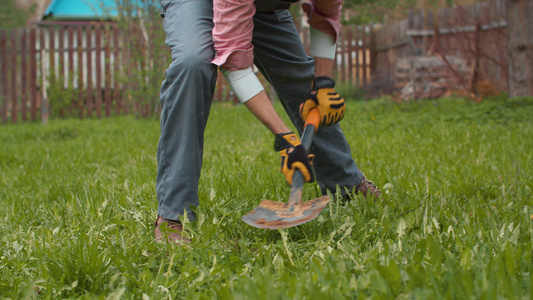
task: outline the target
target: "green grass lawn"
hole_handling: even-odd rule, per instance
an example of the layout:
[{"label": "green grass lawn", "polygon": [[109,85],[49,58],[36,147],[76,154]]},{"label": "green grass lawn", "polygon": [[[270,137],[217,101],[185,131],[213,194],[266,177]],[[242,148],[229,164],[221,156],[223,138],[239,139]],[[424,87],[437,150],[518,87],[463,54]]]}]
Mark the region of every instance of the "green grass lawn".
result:
[{"label": "green grass lawn", "polygon": [[[527,299],[531,298],[533,238],[533,100],[492,99],[479,104],[457,99],[443,99],[398,104],[384,100],[350,103],[342,125],[359,168],[383,190],[382,201],[375,202],[358,195],[350,204],[331,203],[315,221],[297,227],[278,231],[261,230],[247,225],[239,219],[264,199],[286,201],[290,191],[278,169],[278,155],[273,149],[273,137],[244,107],[218,103],[213,105],[206,135],[205,161],[200,186],[201,206],[197,208],[198,222],[186,223],[186,234],[194,240],[190,246],[178,247],[153,241],[153,227],[157,206],[155,195],[156,150],[159,133],[159,120],[124,117],[96,120],[53,120],[48,124],[0,125],[0,298],[44,298],[175,299],[179,298],[314,299],[362,298],[381,299]],[[315,183],[305,186],[304,200],[321,196]]]}]

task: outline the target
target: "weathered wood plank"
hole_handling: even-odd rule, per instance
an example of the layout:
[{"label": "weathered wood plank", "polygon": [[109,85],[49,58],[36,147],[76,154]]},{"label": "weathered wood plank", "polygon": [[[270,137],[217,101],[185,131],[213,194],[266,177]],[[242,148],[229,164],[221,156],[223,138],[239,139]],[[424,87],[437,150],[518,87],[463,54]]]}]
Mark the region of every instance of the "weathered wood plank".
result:
[{"label": "weathered wood plank", "polygon": [[92,26],[85,26],[86,44],[86,49],[87,83],[86,92],[87,90],[86,97],[86,104],[87,116],[90,117],[92,116],[94,108],[93,85],[93,45],[92,41],[93,37]]},{"label": "weathered wood plank", "polygon": [[94,35],[95,39],[94,49],[95,47],[95,80],[96,78],[95,87],[96,92],[95,95],[95,104],[96,116],[101,119],[102,113],[102,60],[101,49],[102,51],[101,42],[101,27],[97,25],[94,30],[96,31]]},{"label": "weathered wood plank", "polygon": [[2,101],[0,116],[4,124],[8,122],[8,99],[9,94],[8,75],[8,71],[7,62],[8,58],[7,45],[7,31],[1,30],[0,33],[0,88],[1,86],[0,93],[0,98]]},{"label": "weathered wood plank", "polygon": [[18,89],[17,84],[17,75],[18,71],[17,64],[17,50],[18,44],[17,42],[19,37],[16,29],[12,29],[10,32],[10,39],[9,43],[10,53],[10,62],[9,64],[10,68],[11,90],[10,94],[11,106],[11,122],[16,123],[18,119],[18,97],[17,93]]},{"label": "weathered wood plank", "polygon": [[37,78],[37,32],[35,28],[31,28],[29,36],[30,34],[29,41],[30,39],[29,48],[29,57],[30,71],[29,78],[30,100],[30,112],[31,120],[33,121],[37,120],[37,110],[38,106],[37,106],[39,94],[38,95]]},{"label": "weathered wood plank", "polygon": [[20,33],[20,66],[21,70],[20,75],[21,73],[20,82],[20,93],[21,99],[20,97],[21,116],[22,122],[27,121],[27,111],[28,91],[29,93],[28,86],[29,86],[28,81],[28,65],[27,63],[28,59],[27,54],[28,56],[27,49],[27,30],[21,30]]}]

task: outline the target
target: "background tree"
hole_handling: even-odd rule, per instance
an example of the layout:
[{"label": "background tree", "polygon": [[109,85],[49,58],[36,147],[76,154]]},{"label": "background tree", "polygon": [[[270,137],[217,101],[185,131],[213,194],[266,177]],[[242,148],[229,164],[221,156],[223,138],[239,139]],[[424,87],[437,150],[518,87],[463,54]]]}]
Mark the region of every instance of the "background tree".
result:
[{"label": "background tree", "polygon": [[24,27],[26,23],[29,12],[23,9],[20,9],[15,6],[15,0],[0,0],[0,29],[9,29],[19,27]]},{"label": "background tree", "polygon": [[507,21],[508,55],[508,75],[509,97],[518,97],[533,96],[533,1],[529,0],[506,0]]},{"label": "background tree", "polygon": [[344,5],[345,23],[356,24],[382,23],[383,24],[396,22],[407,17],[407,13],[411,10],[433,10],[444,7],[451,7],[457,5],[465,5],[487,1],[485,0],[345,0]]}]

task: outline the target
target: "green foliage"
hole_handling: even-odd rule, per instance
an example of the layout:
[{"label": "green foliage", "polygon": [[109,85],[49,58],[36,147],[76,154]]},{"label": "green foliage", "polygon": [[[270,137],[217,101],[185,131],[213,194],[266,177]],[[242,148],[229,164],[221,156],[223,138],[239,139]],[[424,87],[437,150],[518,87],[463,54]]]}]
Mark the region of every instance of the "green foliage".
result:
[{"label": "green foliage", "polygon": [[15,0],[0,0],[0,8],[1,6],[0,15],[0,29],[9,29],[26,26],[25,25],[28,17],[32,12],[35,6],[34,4],[28,11],[22,9],[18,9],[15,5]]},{"label": "green foliage", "polygon": [[125,37],[123,41],[126,54],[124,64],[126,66],[121,74],[117,74],[117,81],[126,86],[125,96],[133,101],[133,109],[135,114],[142,117],[159,116],[160,104],[158,96],[161,84],[164,79],[164,73],[170,62],[170,52],[165,43],[165,34],[162,28],[162,20],[160,16],[160,2],[152,0],[126,1],[121,0],[115,0],[119,13],[117,21]]},{"label": "green foliage", "polygon": [[398,7],[409,7],[413,8],[417,0],[405,0],[401,1],[393,0],[380,0],[376,1],[368,0],[344,0],[344,7],[350,9],[354,10],[358,13],[352,16],[351,16],[349,20],[343,22],[353,24],[366,25],[372,23],[378,23],[383,22],[383,18],[384,16],[383,11],[387,11],[392,12]]},{"label": "green foliage", "polygon": [[344,8],[350,10],[350,17],[348,20],[344,20],[344,23],[366,25],[370,23],[384,23],[398,21],[407,17],[408,10],[432,10],[444,7],[451,7],[457,5],[464,5],[471,4],[475,2],[484,2],[487,0],[344,0]]},{"label": "green foliage", "polygon": [[346,98],[346,99],[350,99],[361,100],[365,98],[365,94],[363,89],[360,87],[349,82],[340,82],[336,83],[335,88],[339,94]]},{"label": "green foliage", "polygon": [[71,81],[68,82],[67,86],[65,86],[65,79],[60,66],[60,73],[57,77],[55,70],[51,70],[50,74],[48,77],[49,86],[47,88],[47,93],[48,99],[50,103],[50,112],[51,116],[56,117],[60,116],[63,117],[74,117],[78,115],[78,111],[73,104],[77,94],[78,90],[73,88],[73,82]]},{"label": "green foliage", "polygon": [[[279,156],[272,148],[272,136],[244,107],[221,103],[214,103],[207,129],[205,155],[199,192],[201,206],[197,208],[198,222],[185,224],[185,232],[193,241],[190,246],[177,247],[153,242],[153,224],[157,206],[155,194],[156,147],[159,136],[159,121],[152,119],[139,119],[131,116],[88,120],[53,120],[46,126],[28,123],[3,126],[0,132],[0,248],[0,299],[38,298],[211,299],[397,299],[526,299],[531,298],[533,238],[533,121],[533,99],[493,98],[479,104],[458,99],[396,103],[385,100],[348,102],[347,115],[341,124],[360,169],[383,190],[383,198],[376,202],[357,194],[350,203],[333,202],[313,221],[288,230],[266,231],[245,225],[239,218],[255,207],[261,199],[287,201],[289,189],[277,168]],[[315,184],[307,184],[304,191],[304,200],[321,196]]]}]

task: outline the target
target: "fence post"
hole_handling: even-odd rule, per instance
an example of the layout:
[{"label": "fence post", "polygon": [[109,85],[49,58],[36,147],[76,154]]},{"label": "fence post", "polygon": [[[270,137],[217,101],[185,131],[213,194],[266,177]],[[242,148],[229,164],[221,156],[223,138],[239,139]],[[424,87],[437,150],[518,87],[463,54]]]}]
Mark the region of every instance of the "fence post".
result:
[{"label": "fence post", "polygon": [[370,26],[370,34],[369,39],[370,39],[369,43],[370,55],[370,73],[372,78],[376,73],[377,72],[376,67],[376,55],[377,57],[376,50],[376,41],[375,30],[374,26]]},{"label": "fence post", "polygon": [[86,102],[87,116],[91,118],[93,111],[93,93],[92,88],[93,84],[92,65],[92,26],[86,26],[86,48],[87,70],[87,97]]},{"label": "fence post", "polygon": [[67,29],[67,47],[68,59],[67,86],[69,90],[70,103],[69,108],[69,113],[72,113],[72,110],[76,108],[76,105],[74,87],[75,78],[76,76],[74,70],[74,27],[70,25]]},{"label": "fence post", "polygon": [[352,43],[353,39],[352,30],[353,26],[349,26],[348,28],[347,26],[347,40],[348,64],[347,81],[349,82],[349,86],[354,84],[353,79],[353,51],[353,47]]},{"label": "fence post", "polygon": [[77,58],[78,66],[77,64],[78,72],[78,100],[76,105],[79,110],[78,114],[80,118],[83,117],[85,107],[83,99],[84,95],[84,87],[85,89],[84,80],[84,76],[83,68],[84,64],[83,55],[83,27],[79,24],[76,31],[77,39]]},{"label": "fence post", "polygon": [[[58,84],[60,90],[64,90],[65,78],[66,80],[64,69],[65,63],[65,59],[64,54],[65,56],[64,37],[64,28],[65,27],[61,26],[58,31],[58,77],[57,77],[60,82]],[[56,104],[55,102],[56,107],[55,112],[57,112],[61,118],[65,114],[64,107],[63,109],[62,107],[60,111],[57,110],[57,103]]]},{"label": "fence post", "polygon": [[355,81],[356,85],[360,87],[361,85],[361,61],[362,57],[361,52],[361,46],[360,42],[361,36],[361,26],[357,25],[354,27],[355,43],[355,53],[356,57],[355,62]]},{"label": "fence post", "polygon": [[8,106],[8,84],[7,73],[8,75],[7,68],[7,52],[6,31],[0,29],[0,87],[3,87],[0,91],[0,97],[2,101],[1,111],[0,113],[3,124],[8,122],[7,114]]},{"label": "fence post", "polygon": [[110,118],[111,114],[111,92],[110,88],[111,82],[111,71],[110,67],[111,51],[110,45],[111,37],[111,32],[109,26],[109,24],[105,24],[104,31],[105,42],[104,49],[104,54],[105,52],[104,58],[105,80],[104,100],[105,106],[105,116]]},{"label": "fence post", "polygon": [[40,56],[41,64],[40,62],[41,72],[41,99],[40,103],[41,107],[41,124],[47,124],[48,122],[47,100],[46,86],[47,88],[46,67],[45,62],[46,62],[45,58],[46,48],[46,41],[45,36],[46,38],[44,27],[40,32]]},{"label": "fence post", "polygon": [[367,26],[363,26],[365,27],[362,27],[363,31],[362,36],[363,56],[362,54],[363,60],[363,75],[362,73],[363,85],[365,86],[367,85],[368,77],[367,79],[368,57],[367,53],[368,45],[367,30]]},{"label": "fence post", "polygon": [[10,43],[11,57],[10,61],[11,73],[10,71],[11,79],[11,87],[12,85],[11,94],[12,106],[11,117],[12,123],[16,123],[18,118],[18,107],[17,83],[17,29],[12,29],[10,33]]},{"label": "fence post", "polygon": [[102,113],[102,67],[101,62],[102,64],[101,57],[101,29],[100,25],[96,25],[95,28],[95,68],[96,82],[95,86],[96,92],[95,102],[96,116],[101,119]]},{"label": "fence post", "polygon": [[113,96],[115,103],[115,113],[118,114],[122,111],[124,111],[123,104],[123,99],[119,92],[120,91],[119,84],[120,86],[119,77],[120,72],[119,59],[120,50],[119,33],[119,29],[117,24],[113,24],[113,36],[114,58],[114,72],[113,81],[114,85]]},{"label": "fence post", "polygon": [[37,100],[38,96],[36,79],[37,77],[37,53],[36,49],[37,45],[36,28],[30,29],[29,46],[29,52],[30,74],[29,78],[30,100],[31,105],[30,112],[31,120],[33,121],[37,120]]},{"label": "fence post", "polygon": [[24,29],[20,31],[20,36],[21,46],[20,50],[21,70],[21,87],[20,92],[21,90],[20,96],[21,116],[22,122],[27,121],[27,105],[26,107],[28,96],[28,84],[27,77],[28,79],[27,64],[27,31],[28,30]]},{"label": "fence post", "polygon": [[346,57],[347,53],[346,36],[346,30],[345,30],[340,33],[340,41],[337,43],[340,44],[340,52],[341,58],[340,56],[341,66],[339,72],[339,82],[345,82],[346,80]]}]

